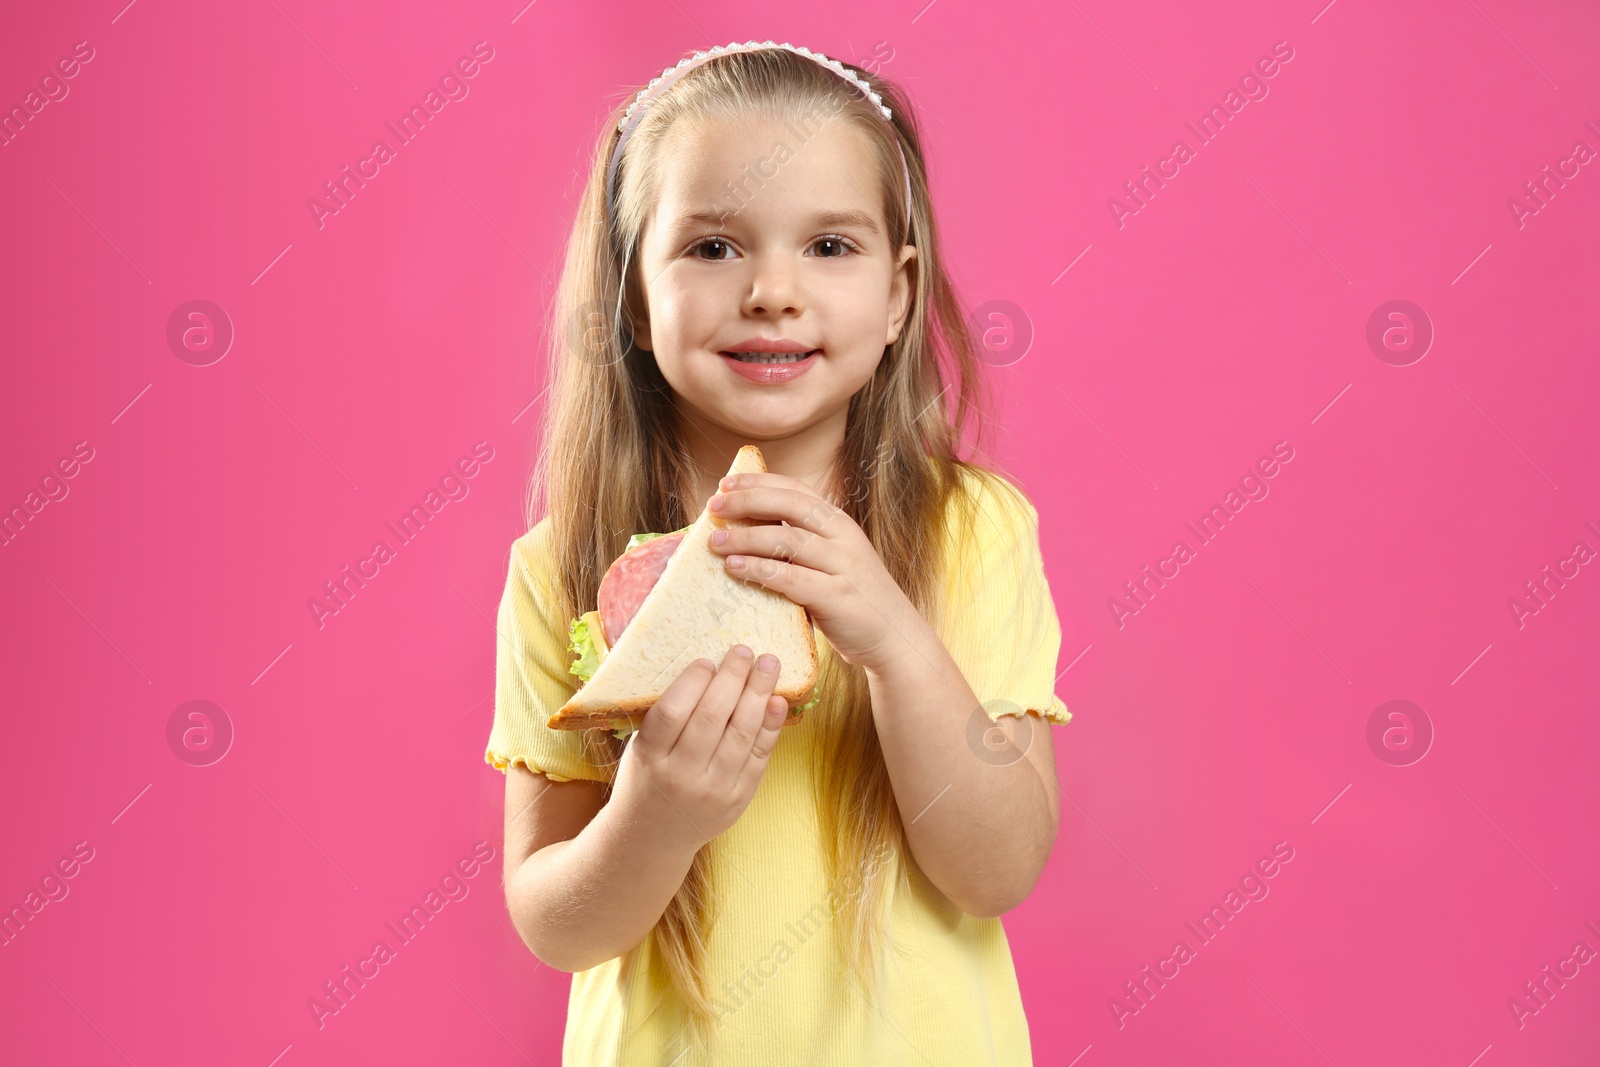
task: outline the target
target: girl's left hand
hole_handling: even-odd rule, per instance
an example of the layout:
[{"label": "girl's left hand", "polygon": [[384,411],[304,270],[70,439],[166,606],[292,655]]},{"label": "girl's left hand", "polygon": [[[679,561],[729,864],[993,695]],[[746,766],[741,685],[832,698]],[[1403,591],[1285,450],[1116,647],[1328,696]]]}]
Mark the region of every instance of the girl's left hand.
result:
[{"label": "girl's left hand", "polygon": [[802,481],[765,471],[724,477],[720,492],[708,503],[713,515],[757,522],[764,524],[713,531],[710,549],[724,558],[728,573],[779,593],[807,609],[841,660],[873,668],[898,644],[900,635],[920,615],[886,568],[864,531],[844,510],[835,507]]}]

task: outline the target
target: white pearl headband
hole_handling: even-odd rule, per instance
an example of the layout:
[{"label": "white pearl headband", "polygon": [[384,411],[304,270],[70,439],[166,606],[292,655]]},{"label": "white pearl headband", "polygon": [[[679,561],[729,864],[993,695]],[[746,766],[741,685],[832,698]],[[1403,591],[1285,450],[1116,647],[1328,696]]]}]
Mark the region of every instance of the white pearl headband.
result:
[{"label": "white pearl headband", "polygon": [[[618,126],[621,135],[613,152],[608,168],[606,182],[608,217],[615,219],[615,175],[625,146],[640,120],[656,97],[659,90],[664,90],[689,70],[708,60],[724,54],[753,51],[770,48],[781,48],[813,60],[853,84],[876,106],[886,121],[892,120],[892,112],[865,80],[836,60],[803,47],[768,40],[763,42],[732,43],[696,53],[679,61],[675,67],[666,69],[637,94],[626,110]],[[912,200],[909,172],[897,135],[895,141],[901,164],[909,232]]]}]

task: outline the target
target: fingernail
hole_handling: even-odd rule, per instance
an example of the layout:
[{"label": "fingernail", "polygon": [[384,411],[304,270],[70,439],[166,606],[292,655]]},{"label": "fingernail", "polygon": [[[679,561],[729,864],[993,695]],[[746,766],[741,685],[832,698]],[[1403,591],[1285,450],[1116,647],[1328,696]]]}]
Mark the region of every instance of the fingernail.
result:
[{"label": "fingernail", "polygon": [[714,511],[721,511],[724,505],[724,499],[720,494],[713,496],[709,504],[710,509]]},{"label": "fingernail", "polygon": [[776,657],[771,654],[762,654],[757,660],[757,665],[762,671],[770,673],[776,669],[777,665]]},{"label": "fingernail", "polygon": [[717,530],[712,533],[710,540],[712,544],[719,546],[725,544],[729,536],[726,530]]},{"label": "fingernail", "polygon": [[754,653],[748,646],[741,644],[733,646],[732,651],[741,658],[745,658],[750,656]]},{"label": "fingernail", "polygon": [[735,569],[743,568],[745,561],[742,556],[732,555],[726,558],[728,566]]}]

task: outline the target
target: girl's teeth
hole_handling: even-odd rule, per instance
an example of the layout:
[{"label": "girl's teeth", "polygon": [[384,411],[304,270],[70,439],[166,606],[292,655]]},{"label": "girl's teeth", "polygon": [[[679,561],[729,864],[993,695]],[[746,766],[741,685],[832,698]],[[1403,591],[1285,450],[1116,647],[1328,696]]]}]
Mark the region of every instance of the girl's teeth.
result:
[{"label": "girl's teeth", "polygon": [[734,353],[733,356],[741,362],[770,364],[795,362],[807,357],[811,353],[769,353],[747,352],[745,353]]}]

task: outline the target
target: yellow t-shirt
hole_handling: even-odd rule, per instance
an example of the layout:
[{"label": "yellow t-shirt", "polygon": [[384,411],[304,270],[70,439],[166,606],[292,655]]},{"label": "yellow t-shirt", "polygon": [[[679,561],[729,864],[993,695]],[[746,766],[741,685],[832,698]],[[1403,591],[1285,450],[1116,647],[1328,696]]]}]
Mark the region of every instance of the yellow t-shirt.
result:
[{"label": "yellow t-shirt", "polygon": [[[708,936],[709,988],[725,1013],[716,1027],[713,1062],[719,1067],[759,1067],[792,1062],[810,1067],[1032,1065],[1029,1033],[1006,935],[999,918],[977,918],[959,910],[923,878],[900,879],[893,893],[889,933],[896,948],[886,958],[882,1001],[875,1009],[838,965],[833,940],[837,934],[809,772],[818,716],[827,714],[826,698],[782,732],[754,797],[739,819],[715,842],[711,881],[718,917]],[[942,595],[950,622],[941,638],[991,718],[1033,710],[1060,724],[1072,717],[1053,689],[1061,633],[1039,552],[1037,511],[1019,490],[965,473],[980,503],[976,528],[957,527],[952,535],[975,538],[975,556],[948,552]],[[602,771],[584,761],[576,732],[551,730],[545,720],[574,692],[566,620],[544,610],[553,578],[547,518],[513,543],[507,584],[499,609],[495,714],[485,760],[502,771],[518,762],[555,780],[605,780]],[[572,976],[562,1063],[595,1067],[699,1063],[693,1051],[681,1056],[685,1014],[647,940],[629,982],[618,957]],[[820,629],[816,631],[819,656],[833,655]]]}]

